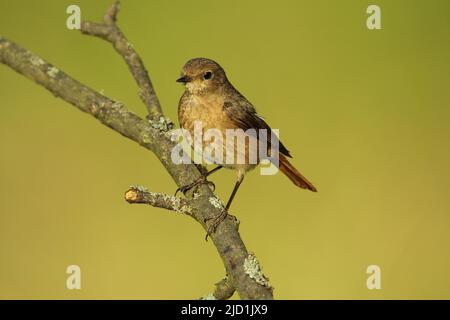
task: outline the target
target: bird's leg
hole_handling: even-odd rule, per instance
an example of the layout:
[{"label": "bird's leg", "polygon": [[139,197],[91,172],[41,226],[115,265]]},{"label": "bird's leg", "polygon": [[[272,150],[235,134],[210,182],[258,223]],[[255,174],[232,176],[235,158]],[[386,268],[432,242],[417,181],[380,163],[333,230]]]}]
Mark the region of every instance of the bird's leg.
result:
[{"label": "bird's leg", "polygon": [[[228,215],[228,211],[232,201],[236,194],[243,180],[244,176],[244,174],[239,174],[233,190],[231,195],[224,210],[221,211],[221,213],[214,217],[208,219],[206,220],[211,220],[211,222],[207,230],[206,240],[209,235],[210,235],[215,232],[218,226],[222,221],[226,219]],[[236,217],[235,220],[237,220]]]},{"label": "bird's leg", "polygon": [[234,188],[230,197],[225,208],[225,209],[227,212],[229,208],[241,184],[243,180],[244,176],[242,175],[243,176],[239,176],[238,179],[235,184]]},{"label": "bird's leg", "polygon": [[208,176],[222,168],[221,164],[215,168],[204,174],[203,174],[197,179],[193,182],[187,185],[180,187],[176,190],[175,195],[177,195],[177,193],[181,191],[181,192],[185,193],[191,189],[198,186],[202,184],[206,184],[211,185],[215,190],[215,186],[213,182],[207,180]]}]

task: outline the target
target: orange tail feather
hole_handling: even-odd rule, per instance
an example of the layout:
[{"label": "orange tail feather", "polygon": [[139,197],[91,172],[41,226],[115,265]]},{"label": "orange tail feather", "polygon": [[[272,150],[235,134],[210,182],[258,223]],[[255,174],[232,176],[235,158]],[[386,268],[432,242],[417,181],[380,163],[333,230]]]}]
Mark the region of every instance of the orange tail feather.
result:
[{"label": "orange tail feather", "polygon": [[287,159],[284,155],[280,154],[279,157],[279,169],[297,186],[301,188],[310,190],[317,193],[317,189],[313,186],[314,185],[310,182],[298,171],[295,168]]}]

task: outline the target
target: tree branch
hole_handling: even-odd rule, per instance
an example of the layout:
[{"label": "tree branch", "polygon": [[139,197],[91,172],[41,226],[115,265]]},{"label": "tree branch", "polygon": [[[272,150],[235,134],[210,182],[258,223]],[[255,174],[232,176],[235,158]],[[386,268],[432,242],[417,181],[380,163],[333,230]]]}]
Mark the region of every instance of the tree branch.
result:
[{"label": "tree branch", "polygon": [[147,204],[152,206],[166,209],[174,211],[180,213],[192,216],[193,210],[188,200],[174,196],[169,195],[161,193],[149,192],[146,188],[139,186],[133,186],[125,192],[125,200],[131,204]]},{"label": "tree branch", "polygon": [[[95,91],[79,82],[33,53],[0,36],[0,62],[6,65],[47,89],[54,95],[75,106],[82,111],[92,115],[105,125],[153,152],[159,159],[178,186],[186,185],[199,178],[200,173],[197,167],[192,164],[175,165],[171,160],[171,151],[175,144],[170,138],[169,128],[164,118],[145,120],[128,110],[122,103],[113,100]],[[256,257],[249,254],[240,237],[235,220],[230,217],[219,224],[211,238],[223,262],[230,281],[242,299],[273,299],[272,288],[264,282],[258,281],[262,275],[253,274],[253,269],[248,267],[248,263],[250,256],[254,262]],[[181,210],[191,212],[191,216],[207,231],[209,219],[216,217],[222,213],[224,209],[222,203],[205,184],[197,189],[194,198],[192,192],[187,192],[190,210]],[[139,77],[138,84],[148,97],[155,95],[146,71],[137,55],[121,33],[115,33],[114,47],[123,56],[135,78]],[[164,200],[164,195],[153,193],[152,196],[145,194],[145,203],[171,209],[175,207],[173,202]],[[108,9],[105,20],[105,26],[110,26],[115,23],[117,8],[117,4]],[[145,99],[153,114],[158,114],[159,104]],[[95,33],[109,38],[107,30],[103,26]],[[140,76],[146,75],[148,82]],[[128,194],[131,200],[133,194]]]},{"label": "tree branch", "polygon": [[147,71],[142,61],[130,42],[126,38],[116,23],[120,5],[119,1],[115,1],[108,9],[103,18],[104,22],[103,24],[85,21],[81,22],[81,32],[88,35],[95,36],[110,42],[118,53],[122,56],[129,68],[140,90],[139,96],[147,108],[149,119],[159,119],[163,114],[160,104]]}]

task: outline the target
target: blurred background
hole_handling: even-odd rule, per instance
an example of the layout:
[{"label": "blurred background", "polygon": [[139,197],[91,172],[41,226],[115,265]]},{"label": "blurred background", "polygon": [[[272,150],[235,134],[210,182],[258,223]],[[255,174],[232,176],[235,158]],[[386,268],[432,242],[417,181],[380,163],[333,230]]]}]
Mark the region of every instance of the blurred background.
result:
[{"label": "blurred background", "polygon": [[[249,250],[255,252],[279,299],[339,299],[450,298],[450,150],[449,146],[450,130],[450,2],[446,0],[424,1],[260,1],[122,1],[119,24],[144,61],[166,114],[178,124],[176,110],[183,88],[175,82],[183,64],[192,57],[208,57],[220,62],[232,82],[256,107],[272,127],[280,129],[280,137],[294,156],[293,163],[320,189],[317,194],[297,189],[285,176],[260,176],[257,170],[247,176],[230,211],[241,220],[240,232]],[[153,207],[127,204],[122,195],[129,185],[140,184],[159,192],[174,193],[176,186],[154,155],[99,123],[7,67],[0,64],[0,298],[122,299],[189,299],[209,293],[224,274],[223,265],[212,243],[204,241],[204,231],[192,219]],[[82,19],[99,21],[111,0],[60,1],[0,0],[0,34],[32,51],[80,81],[114,99],[124,102],[129,109],[145,117],[145,109],[138,97],[136,86],[121,57],[104,41],[66,29],[66,7],[72,3],[81,6]],[[212,178],[222,199],[227,199],[234,185],[235,172],[219,171]],[[81,267],[82,290],[66,290],[66,268],[73,263]],[[381,6],[382,30],[366,29],[366,8],[370,3]],[[373,263],[381,268],[381,290],[366,289],[366,268]]]}]

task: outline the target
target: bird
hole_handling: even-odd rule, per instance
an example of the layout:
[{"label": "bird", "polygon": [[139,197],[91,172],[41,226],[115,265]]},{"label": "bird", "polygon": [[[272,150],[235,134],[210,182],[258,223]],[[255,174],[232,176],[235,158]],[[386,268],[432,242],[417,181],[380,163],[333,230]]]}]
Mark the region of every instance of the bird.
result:
[{"label": "bird", "polygon": [[[263,117],[258,114],[254,106],[234,87],[228,79],[224,69],[216,62],[207,58],[194,58],[186,62],[182,68],[181,75],[176,81],[183,84],[185,88],[178,105],[178,117],[181,128],[186,130],[193,137],[196,121],[200,121],[203,129],[217,129],[225,135],[227,129],[241,129],[245,131],[249,129],[259,130],[264,129],[268,130],[266,143],[268,148],[277,144],[272,143],[273,135],[269,134],[272,130]],[[224,210],[228,211],[235,196],[246,174],[257,166],[261,160],[259,156],[255,163],[250,161],[249,152],[250,139],[245,144],[245,154],[242,163],[223,161],[216,162],[217,167],[203,174],[200,178],[188,185],[178,188],[177,191],[185,192],[202,183],[208,183],[207,177],[222,168],[233,169],[237,174],[235,185]],[[278,154],[278,167],[296,186],[317,193],[316,187],[301,174],[287,159],[292,157],[286,147],[278,140],[278,149],[274,151]],[[221,142],[225,153],[234,147],[235,155],[239,154],[234,143],[225,140]],[[260,136],[254,136],[250,138],[258,140]]]}]

